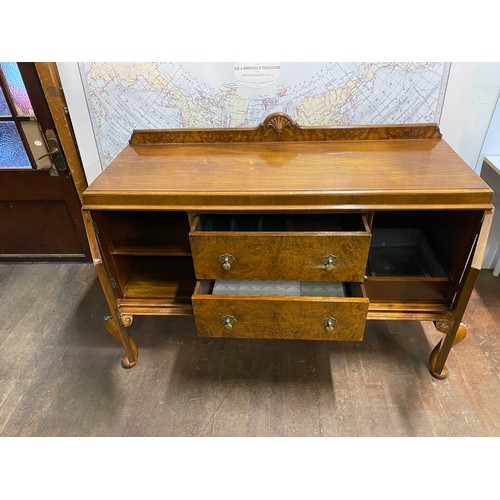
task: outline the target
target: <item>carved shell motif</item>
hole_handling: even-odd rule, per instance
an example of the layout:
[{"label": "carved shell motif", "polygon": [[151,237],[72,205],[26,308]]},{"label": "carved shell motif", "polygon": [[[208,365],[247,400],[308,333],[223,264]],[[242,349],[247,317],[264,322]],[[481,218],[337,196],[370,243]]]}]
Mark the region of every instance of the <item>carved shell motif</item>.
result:
[{"label": "carved shell motif", "polygon": [[293,125],[292,119],[287,115],[283,113],[273,113],[267,117],[264,121],[264,126],[270,127],[274,129],[279,137],[284,129]]}]

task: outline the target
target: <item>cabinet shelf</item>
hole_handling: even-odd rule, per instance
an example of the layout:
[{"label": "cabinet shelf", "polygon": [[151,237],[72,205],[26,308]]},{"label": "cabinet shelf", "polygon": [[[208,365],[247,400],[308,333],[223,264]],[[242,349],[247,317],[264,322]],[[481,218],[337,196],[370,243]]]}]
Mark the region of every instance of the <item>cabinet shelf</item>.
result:
[{"label": "cabinet shelf", "polygon": [[185,303],[189,303],[195,286],[195,277],[191,259],[189,257],[183,258],[139,257],[135,257],[131,267],[130,273],[124,287],[123,295],[125,299],[168,299],[174,302]]},{"label": "cabinet shelf", "polygon": [[191,255],[188,236],[189,226],[187,214],[182,212],[154,211],[125,211],[100,212],[100,225],[106,225],[109,242],[109,250],[112,255],[163,256],[187,256]]},{"label": "cabinet shelf", "polygon": [[146,245],[120,245],[118,246],[114,246],[110,253],[114,255],[149,256],[190,256],[191,254],[183,246],[167,245],[163,246],[153,245],[148,246]]}]

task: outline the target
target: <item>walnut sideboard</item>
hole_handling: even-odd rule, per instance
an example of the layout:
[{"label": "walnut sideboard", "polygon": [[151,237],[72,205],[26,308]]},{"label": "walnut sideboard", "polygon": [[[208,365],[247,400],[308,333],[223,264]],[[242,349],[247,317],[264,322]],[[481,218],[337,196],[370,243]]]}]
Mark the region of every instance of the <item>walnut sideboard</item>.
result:
[{"label": "walnut sideboard", "polygon": [[436,124],[339,127],[300,127],[284,114],[275,112],[256,128],[148,130],[135,130],[128,145],[83,193],[83,213],[94,263],[111,313],[104,321],[108,331],[120,340],[125,352],[122,366],[135,366],[139,350],[127,330],[136,315],[193,314],[199,336],[218,337],[362,341],[367,320],[403,320],[432,321],[443,337],[429,356],[430,374],[441,379],[447,375],[445,364],[451,348],[468,332],[461,321],[481,265],[493,211],[491,190],[457,155],[443,139]]}]

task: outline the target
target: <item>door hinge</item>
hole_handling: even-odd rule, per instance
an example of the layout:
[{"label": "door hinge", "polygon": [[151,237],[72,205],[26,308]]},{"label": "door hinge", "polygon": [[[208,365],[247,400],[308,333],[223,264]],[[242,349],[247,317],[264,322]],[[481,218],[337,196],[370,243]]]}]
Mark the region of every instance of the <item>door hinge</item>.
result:
[{"label": "door hinge", "polygon": [[54,97],[63,97],[64,99],[64,95],[63,88],[59,86],[47,86],[46,91],[49,96]]},{"label": "door hinge", "polygon": [[46,92],[49,96],[53,97],[57,97],[60,98],[63,109],[66,115],[69,115],[69,112],[63,88],[59,86],[49,86],[46,88]]},{"label": "door hinge", "polygon": [[117,288],[117,284],[115,279],[111,277],[110,280],[111,285],[113,289],[116,289]]},{"label": "door hinge", "polygon": [[95,233],[96,235],[100,233],[99,232],[97,225],[95,221],[92,221],[92,225]]}]

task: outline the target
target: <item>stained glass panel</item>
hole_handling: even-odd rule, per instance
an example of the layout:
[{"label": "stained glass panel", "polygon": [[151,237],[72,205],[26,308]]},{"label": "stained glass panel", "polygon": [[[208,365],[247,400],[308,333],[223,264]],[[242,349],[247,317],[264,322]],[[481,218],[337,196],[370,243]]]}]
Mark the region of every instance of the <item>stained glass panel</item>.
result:
[{"label": "stained glass panel", "polygon": [[33,108],[19,70],[17,63],[13,62],[0,62],[0,66],[3,72],[8,85],[11,96],[19,116],[34,116]]},{"label": "stained glass panel", "polygon": [[1,88],[0,89],[0,116],[11,116],[11,114],[6,101],[5,97]]},{"label": "stained glass panel", "polygon": [[0,122],[0,167],[31,167],[30,163],[23,144],[18,132],[16,126],[13,122]]}]

